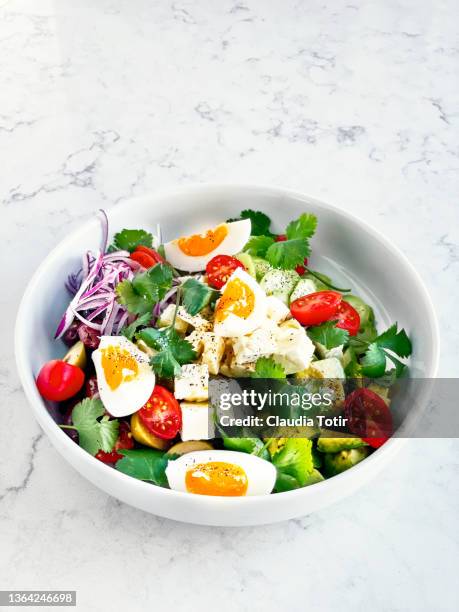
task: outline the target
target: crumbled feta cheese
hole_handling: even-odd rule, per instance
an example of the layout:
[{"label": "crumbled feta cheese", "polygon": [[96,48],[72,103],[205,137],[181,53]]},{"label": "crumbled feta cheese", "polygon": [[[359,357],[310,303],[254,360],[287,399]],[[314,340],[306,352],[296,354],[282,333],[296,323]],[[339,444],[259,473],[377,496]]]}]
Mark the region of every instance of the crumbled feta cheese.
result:
[{"label": "crumbled feta cheese", "polygon": [[314,345],[307,335],[305,330],[296,321],[292,320],[280,325],[275,335],[276,347],[274,354],[275,360],[282,365],[287,374],[292,374],[304,369],[310,364],[314,351]]},{"label": "crumbled feta cheese", "polygon": [[208,393],[209,373],[207,365],[201,364],[186,364],[181,367],[181,371],[179,375],[175,377],[174,386],[174,394],[177,399],[183,400],[200,402],[208,399]]},{"label": "crumbled feta cheese", "polygon": [[285,303],[278,298],[274,296],[267,296],[266,300],[267,306],[267,316],[269,320],[277,324],[280,323],[291,316],[290,310]]},{"label": "crumbled feta cheese", "polygon": [[323,378],[335,378],[344,379],[345,377],[344,371],[341,363],[338,358],[334,357],[315,361],[311,364],[311,369],[321,374]]},{"label": "crumbled feta cheese", "polygon": [[181,402],[182,422],[181,437],[182,441],[197,440],[207,440],[215,437],[215,431],[212,410],[207,402],[197,403]]},{"label": "crumbled feta cheese", "polygon": [[262,327],[247,335],[236,338],[233,343],[233,347],[235,358],[235,362],[239,365],[256,361],[260,357],[266,357],[272,355],[276,348],[276,343],[273,329]]}]

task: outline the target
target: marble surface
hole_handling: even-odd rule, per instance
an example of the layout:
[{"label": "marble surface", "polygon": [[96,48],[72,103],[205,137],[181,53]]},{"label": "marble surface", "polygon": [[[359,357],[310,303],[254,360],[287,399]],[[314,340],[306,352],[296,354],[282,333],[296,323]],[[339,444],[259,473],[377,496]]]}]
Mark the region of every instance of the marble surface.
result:
[{"label": "marble surface", "polygon": [[1,202],[0,247],[2,263],[0,374],[0,588],[77,589],[80,610],[90,611],[159,609],[194,610],[215,605],[221,610],[376,610],[386,611],[457,610],[458,508],[457,468],[459,461],[458,440],[411,441],[378,479],[350,499],[314,515],[273,526],[244,529],[196,528],[159,519],[118,503],[90,485],[61,460],[33,420],[18,381],[13,358],[13,322],[21,293],[34,270],[52,246],[97,209],[161,188],[203,181],[245,181],[287,186],[342,206],[383,230],[411,258],[427,284],[437,308],[443,340],[441,375],[458,376],[459,186],[459,38],[456,0],[350,0],[346,2],[239,0],[152,1],[148,0],[1,0],[0,5],[0,198]]}]

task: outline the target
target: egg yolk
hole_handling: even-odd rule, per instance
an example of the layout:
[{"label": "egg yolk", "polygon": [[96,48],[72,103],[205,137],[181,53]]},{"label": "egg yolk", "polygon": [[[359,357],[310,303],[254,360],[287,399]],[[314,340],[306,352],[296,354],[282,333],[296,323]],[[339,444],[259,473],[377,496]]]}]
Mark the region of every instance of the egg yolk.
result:
[{"label": "egg yolk", "polygon": [[224,292],[217,305],[215,312],[215,322],[221,322],[230,314],[246,319],[253,312],[255,303],[255,296],[250,287],[238,278],[236,278],[228,283]]},{"label": "egg yolk", "polygon": [[101,362],[105,379],[111,390],[115,390],[124,382],[132,381],[138,374],[139,369],[137,361],[128,350],[115,346],[109,346],[101,350],[102,355]]},{"label": "egg yolk", "polygon": [[186,237],[179,238],[177,242],[178,246],[183,253],[189,256],[202,256],[210,253],[221,244],[228,234],[228,230],[226,224],[222,224],[212,230],[208,230],[205,234],[197,234]]},{"label": "egg yolk", "polygon": [[185,480],[186,490],[191,493],[204,495],[219,496],[245,496],[248,486],[248,479],[244,470],[240,466],[224,462],[214,461],[195,465],[187,470]]}]

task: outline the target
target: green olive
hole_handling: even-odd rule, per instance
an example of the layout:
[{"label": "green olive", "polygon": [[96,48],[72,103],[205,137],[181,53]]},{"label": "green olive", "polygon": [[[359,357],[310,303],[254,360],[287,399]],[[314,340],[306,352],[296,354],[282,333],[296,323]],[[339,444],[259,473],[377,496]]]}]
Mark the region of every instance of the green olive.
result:
[{"label": "green olive", "polygon": [[328,477],[336,475],[352,467],[367,457],[369,453],[369,449],[366,447],[361,447],[348,450],[344,450],[337,453],[326,453],[324,456],[324,472]]}]

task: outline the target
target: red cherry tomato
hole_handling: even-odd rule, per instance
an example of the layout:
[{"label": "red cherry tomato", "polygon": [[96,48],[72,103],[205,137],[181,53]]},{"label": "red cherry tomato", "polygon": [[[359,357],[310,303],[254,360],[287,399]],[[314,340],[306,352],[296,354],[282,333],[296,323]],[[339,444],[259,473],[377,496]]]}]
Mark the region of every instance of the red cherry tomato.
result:
[{"label": "red cherry tomato", "polygon": [[393,422],[391,413],[387,405],[381,397],[367,388],[360,388],[355,390],[346,397],[344,408],[345,415],[348,420],[348,427],[351,432],[361,437],[371,445],[370,439],[375,440],[386,440],[393,434]]},{"label": "red cherry tomato", "polygon": [[306,273],[306,268],[308,265],[308,260],[306,257],[304,260],[304,265],[300,265],[296,266],[295,271],[301,276]]},{"label": "red cherry tomato", "polygon": [[373,421],[367,421],[367,426],[366,430],[367,436],[362,438],[367,444],[374,448],[378,448],[384,444],[389,438]]},{"label": "red cherry tomato", "polygon": [[348,331],[350,336],[354,336],[358,333],[360,326],[360,316],[358,312],[348,303],[343,300],[340,304],[335,314],[332,318],[336,318],[337,322],[336,327],[344,329]]},{"label": "red cherry tomato", "polygon": [[287,236],[284,234],[280,234],[282,235],[278,235],[275,237],[275,241],[278,242],[286,241],[287,240]]},{"label": "red cherry tomato", "polygon": [[341,294],[334,291],[321,291],[309,294],[293,301],[290,305],[290,309],[293,317],[303,325],[318,325],[333,318],[342,300]]},{"label": "red cherry tomato", "polygon": [[160,385],[156,385],[151,396],[144,406],[138,412],[139,418],[142,424],[154,435],[163,439],[171,439],[175,437],[181,428],[182,420],[180,405],[172,393]]},{"label": "red cherry tomato", "polygon": [[238,268],[245,269],[244,265],[239,260],[234,257],[226,255],[217,255],[209,261],[206,267],[206,272],[209,284],[216,289],[221,289],[225,284],[233,272]]},{"label": "red cherry tomato", "polygon": [[96,455],[96,458],[105,463],[111,464],[116,462],[124,456],[116,451],[126,449],[131,449],[134,447],[134,443],[129,424],[121,420],[120,425],[119,436],[114,446],[114,449],[110,452],[106,452],[100,449]]},{"label": "red cherry tomato", "polygon": [[142,266],[147,269],[152,267],[158,263],[164,263],[164,260],[161,256],[156,250],[140,245],[136,247],[135,251],[131,253],[130,258],[137,262]]},{"label": "red cherry tomato", "polygon": [[41,368],[36,381],[37,387],[43,398],[52,401],[63,401],[72,397],[78,393],[84,384],[85,376],[83,370],[62,360],[53,360],[48,362]]}]

